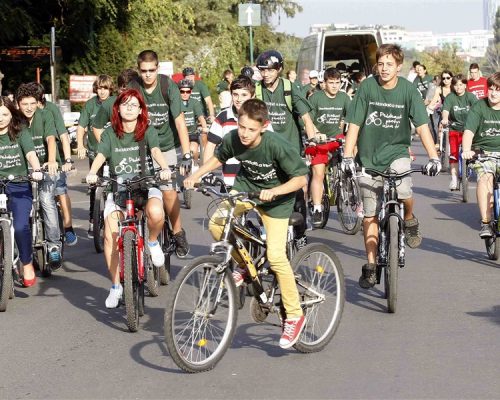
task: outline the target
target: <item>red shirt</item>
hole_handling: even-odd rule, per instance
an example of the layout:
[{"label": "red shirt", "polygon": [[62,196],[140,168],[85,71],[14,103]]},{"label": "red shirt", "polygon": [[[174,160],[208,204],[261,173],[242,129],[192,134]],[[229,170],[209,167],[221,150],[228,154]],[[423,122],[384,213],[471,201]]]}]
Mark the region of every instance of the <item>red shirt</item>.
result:
[{"label": "red shirt", "polygon": [[487,97],[488,96],[488,92],[487,79],[484,77],[480,77],[477,81],[471,80],[473,79],[468,80],[467,85],[467,91],[473,93],[478,99],[482,99]]}]

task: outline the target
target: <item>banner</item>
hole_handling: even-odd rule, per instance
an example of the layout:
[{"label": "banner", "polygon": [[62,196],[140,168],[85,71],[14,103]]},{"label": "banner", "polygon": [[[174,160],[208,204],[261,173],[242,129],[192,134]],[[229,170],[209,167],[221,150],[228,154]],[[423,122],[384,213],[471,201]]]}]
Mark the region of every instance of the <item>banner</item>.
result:
[{"label": "banner", "polygon": [[85,102],[95,95],[93,92],[93,83],[98,77],[94,75],[83,75],[85,76],[77,75],[70,75],[69,86],[69,98],[70,102],[76,103],[81,102]]}]

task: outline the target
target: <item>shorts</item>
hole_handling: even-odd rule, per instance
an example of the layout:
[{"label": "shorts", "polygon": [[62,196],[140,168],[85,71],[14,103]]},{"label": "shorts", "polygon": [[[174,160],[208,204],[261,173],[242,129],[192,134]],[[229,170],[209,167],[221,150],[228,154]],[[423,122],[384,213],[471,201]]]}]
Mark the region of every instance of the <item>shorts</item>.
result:
[{"label": "shorts", "polygon": [[[477,179],[479,179],[485,174],[489,173],[495,175],[495,174],[500,174],[500,161],[490,160],[483,161],[477,161],[470,165],[470,166],[477,176]],[[484,151],[484,156],[492,155],[490,156],[500,157],[500,152],[492,152]]]},{"label": "shorts", "polygon": [[[330,143],[325,143],[314,146],[310,146],[305,149],[305,154],[311,156],[311,165],[328,164],[329,160],[329,154],[334,152],[340,147],[340,143],[336,142],[328,142]],[[345,136],[341,134],[334,136],[337,138],[342,138]]]},{"label": "shorts", "polygon": [[55,185],[55,196],[58,196],[67,194],[68,190],[67,185],[67,176],[66,172],[60,172]]},{"label": "shorts", "polygon": [[[179,157],[175,148],[164,152],[162,152],[163,157],[166,162],[168,166],[177,166],[178,164],[178,157]],[[173,182],[169,182],[168,184],[161,184],[158,188],[162,191],[167,191],[176,190],[177,186],[177,184]],[[160,168],[160,167],[156,162],[154,159],[153,162],[154,168]]]},{"label": "shorts", "polygon": [[[362,197],[365,217],[373,217],[379,214],[381,206],[383,191],[383,178],[379,176],[375,177],[366,174],[358,179]],[[401,180],[397,187],[398,198],[401,200],[412,198],[412,181],[410,175]],[[392,162],[389,168],[398,173],[407,172],[411,167],[411,162],[410,158],[401,158]]]},{"label": "shorts", "polygon": [[[126,210],[124,207],[120,207],[119,205],[115,203],[114,194],[112,193],[108,193],[104,208],[103,214],[105,220],[112,212],[119,211],[125,214]],[[148,191],[148,199],[154,198],[158,198],[159,200],[163,201],[162,195],[161,191],[157,188],[150,188]]]},{"label": "shorts", "polygon": [[200,140],[200,139],[199,135],[195,133],[196,134],[189,134],[189,140],[190,142],[194,142],[199,144]]}]

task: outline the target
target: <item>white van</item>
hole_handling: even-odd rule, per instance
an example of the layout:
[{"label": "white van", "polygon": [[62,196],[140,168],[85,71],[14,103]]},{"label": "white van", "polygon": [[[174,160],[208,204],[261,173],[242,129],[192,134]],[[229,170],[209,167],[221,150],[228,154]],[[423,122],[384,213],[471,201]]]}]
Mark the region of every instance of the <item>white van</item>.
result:
[{"label": "white van", "polygon": [[376,62],[376,51],[378,47],[382,42],[380,32],[376,29],[340,29],[334,30],[322,29],[319,31],[311,34],[303,40],[299,53],[297,63],[297,71],[298,79],[304,84],[309,83],[309,70],[314,70],[320,71],[329,67],[336,67],[338,63],[343,63],[354,72],[359,71],[365,72],[366,76],[370,75]]}]

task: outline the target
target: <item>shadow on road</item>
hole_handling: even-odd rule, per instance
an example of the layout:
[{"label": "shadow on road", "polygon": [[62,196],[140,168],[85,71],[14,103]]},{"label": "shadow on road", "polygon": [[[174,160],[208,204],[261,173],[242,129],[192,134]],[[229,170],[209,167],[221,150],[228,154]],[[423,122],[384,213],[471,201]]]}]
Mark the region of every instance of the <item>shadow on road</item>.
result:
[{"label": "shadow on road", "polygon": [[498,325],[500,325],[500,305],[496,305],[498,306],[493,306],[491,310],[487,311],[477,312],[469,312],[466,314],[477,317],[487,318],[492,322]]}]

